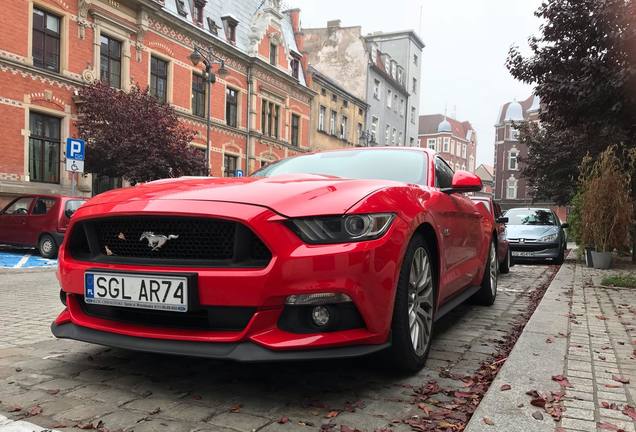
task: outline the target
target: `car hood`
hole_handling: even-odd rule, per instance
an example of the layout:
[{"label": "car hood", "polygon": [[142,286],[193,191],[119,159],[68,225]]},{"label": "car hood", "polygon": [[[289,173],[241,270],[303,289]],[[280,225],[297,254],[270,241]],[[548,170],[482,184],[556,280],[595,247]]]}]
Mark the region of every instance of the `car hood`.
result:
[{"label": "car hood", "polygon": [[293,217],[316,215],[342,214],[366,196],[384,187],[404,184],[383,180],[356,180],[318,175],[296,174],[287,174],[273,177],[207,178],[182,178],[155,181],[127,188],[110,191],[96,196],[85,204],[89,206],[108,203],[117,203],[144,200],[177,200],[220,201],[255,205],[268,208],[284,216]]},{"label": "car hood", "polygon": [[506,225],[507,234],[507,238],[522,238],[526,239],[537,240],[542,237],[552,234],[558,233],[558,227],[554,226],[538,225]]}]

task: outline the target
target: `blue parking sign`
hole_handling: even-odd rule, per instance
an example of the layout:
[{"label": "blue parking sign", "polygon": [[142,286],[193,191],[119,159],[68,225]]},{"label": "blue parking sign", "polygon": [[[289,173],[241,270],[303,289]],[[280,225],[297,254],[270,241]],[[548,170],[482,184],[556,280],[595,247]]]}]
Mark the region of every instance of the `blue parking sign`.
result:
[{"label": "blue parking sign", "polygon": [[238,177],[243,177],[244,173],[243,174],[243,170],[236,170],[235,172],[235,176]]},{"label": "blue parking sign", "polygon": [[72,160],[83,161],[85,156],[85,141],[80,139],[74,138],[67,138],[66,143],[66,158]]}]

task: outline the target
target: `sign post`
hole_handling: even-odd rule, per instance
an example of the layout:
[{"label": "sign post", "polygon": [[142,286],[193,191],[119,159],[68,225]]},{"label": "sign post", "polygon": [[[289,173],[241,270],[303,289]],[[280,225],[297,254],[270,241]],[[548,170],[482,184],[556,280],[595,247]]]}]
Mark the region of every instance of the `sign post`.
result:
[{"label": "sign post", "polygon": [[85,141],[80,139],[72,138],[67,138],[66,143],[66,171],[71,172],[72,188],[72,196],[76,196],[77,180],[78,173],[84,173],[85,145]]}]

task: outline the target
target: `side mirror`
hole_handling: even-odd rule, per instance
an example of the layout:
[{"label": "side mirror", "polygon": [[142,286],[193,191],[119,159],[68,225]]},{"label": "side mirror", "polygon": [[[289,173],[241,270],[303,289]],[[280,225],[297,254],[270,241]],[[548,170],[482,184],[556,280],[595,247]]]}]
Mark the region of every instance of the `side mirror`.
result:
[{"label": "side mirror", "polygon": [[568,228],[569,228],[569,224],[567,223],[563,223],[562,222],[561,227],[565,229]]},{"label": "side mirror", "polygon": [[73,214],[74,214],[74,210],[70,209],[66,209],[64,213],[66,217],[70,219]]},{"label": "side mirror", "polygon": [[496,221],[497,223],[506,224],[509,222],[509,218],[507,217],[500,217],[496,219]]},{"label": "side mirror", "polygon": [[476,192],[481,191],[482,187],[483,187],[481,179],[476,175],[466,171],[458,170],[453,177],[452,184],[452,188],[443,188],[441,192],[450,193],[455,193]]}]

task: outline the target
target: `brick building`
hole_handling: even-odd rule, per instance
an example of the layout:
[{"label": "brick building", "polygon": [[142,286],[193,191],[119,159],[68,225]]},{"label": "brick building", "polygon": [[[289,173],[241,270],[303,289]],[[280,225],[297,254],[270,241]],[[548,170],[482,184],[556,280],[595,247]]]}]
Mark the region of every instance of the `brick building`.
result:
[{"label": "brick building", "polygon": [[477,139],[476,133],[469,121],[462,122],[441,114],[432,114],[419,116],[419,142],[421,147],[431,148],[440,154],[449,164],[455,170],[466,170],[474,173],[475,168]]},{"label": "brick building", "polygon": [[[195,45],[209,47],[224,61],[228,73],[212,84],[212,120],[210,170],[213,176],[232,175],[240,169],[248,173],[266,163],[308,150],[310,109],[313,92],[306,85],[303,58],[295,40],[300,37],[299,10],[281,11],[278,0],[246,0],[227,2],[208,0],[13,0],[6,3],[0,18],[0,112],[3,128],[0,145],[0,202],[20,193],[70,193],[70,178],[64,170],[64,139],[76,134],[77,109],[73,96],[81,86],[99,79],[125,91],[133,85],[149,87],[154,95],[174,107],[183,121],[198,133],[192,145],[205,149],[206,99],[201,67],[194,67],[188,58]],[[100,189],[119,184],[121,179],[93,179],[88,174],[79,180],[79,192],[89,196],[93,188]]]}]

